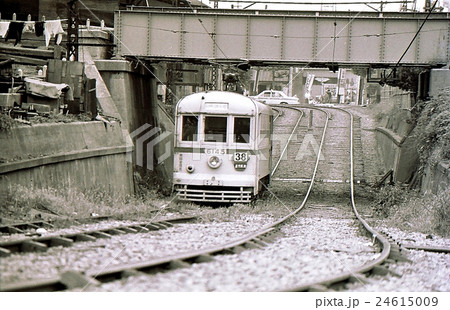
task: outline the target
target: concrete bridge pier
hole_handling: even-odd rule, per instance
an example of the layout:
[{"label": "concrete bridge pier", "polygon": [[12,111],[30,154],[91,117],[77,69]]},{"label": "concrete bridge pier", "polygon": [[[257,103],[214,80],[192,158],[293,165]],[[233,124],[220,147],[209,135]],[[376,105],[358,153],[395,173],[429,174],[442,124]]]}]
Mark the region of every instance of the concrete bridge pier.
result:
[{"label": "concrete bridge pier", "polygon": [[113,99],[122,122],[122,127],[128,130],[129,138],[134,146],[129,148],[128,159],[133,165],[135,181],[139,183],[143,180],[155,180],[161,190],[168,191],[171,187],[171,182],[173,166],[172,162],[174,126],[169,116],[163,112],[158,103],[157,94],[157,81],[154,74],[155,68],[143,62],[132,62],[125,60],[96,60],[95,63]]}]

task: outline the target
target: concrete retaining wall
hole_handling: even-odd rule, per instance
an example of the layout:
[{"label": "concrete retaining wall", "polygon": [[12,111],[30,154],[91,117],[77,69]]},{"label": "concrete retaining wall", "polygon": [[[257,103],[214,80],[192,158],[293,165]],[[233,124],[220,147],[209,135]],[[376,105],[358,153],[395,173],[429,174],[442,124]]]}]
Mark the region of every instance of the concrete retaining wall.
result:
[{"label": "concrete retaining wall", "polygon": [[404,136],[400,136],[391,130],[379,126],[376,130],[376,136],[378,147],[378,153],[384,165],[384,169],[387,173],[391,168],[394,172],[394,182],[404,182],[408,180],[417,167],[418,159],[417,153],[412,138]]},{"label": "concrete retaining wall", "polygon": [[126,160],[126,145],[119,122],[112,125],[107,125],[102,122],[80,122],[67,124],[55,123],[16,127],[7,133],[0,133],[0,189],[5,190],[20,184],[31,189],[44,188],[49,188],[86,191],[87,190],[102,190],[115,197],[133,194],[134,188],[129,165]]},{"label": "concrete retaining wall", "polygon": [[[96,60],[96,66],[109,90],[119,112],[124,128],[127,128],[133,140],[135,147],[132,157],[135,170],[144,173],[157,177],[159,182],[167,188],[171,188],[171,182],[173,170],[173,126],[170,121],[166,121],[167,117],[161,114],[158,106],[156,81],[154,75],[148,71],[155,69],[151,67],[145,67],[141,64],[136,64],[123,60]],[[140,153],[138,144],[141,144],[142,148]]]},{"label": "concrete retaining wall", "polygon": [[405,182],[409,180],[417,168],[418,162],[418,155],[414,145],[413,140],[409,135],[412,129],[410,108],[412,103],[411,93],[392,86],[385,86],[381,88],[381,105],[385,107],[389,114],[384,117],[380,123],[380,127],[376,128],[376,138],[378,146],[377,152],[384,166],[383,169],[386,172],[393,169],[393,177],[395,182]]},{"label": "concrete retaining wall", "polygon": [[430,88],[429,93],[430,97],[437,96],[442,89],[447,88],[450,84],[450,70],[448,69],[433,69],[431,70],[430,79]]}]

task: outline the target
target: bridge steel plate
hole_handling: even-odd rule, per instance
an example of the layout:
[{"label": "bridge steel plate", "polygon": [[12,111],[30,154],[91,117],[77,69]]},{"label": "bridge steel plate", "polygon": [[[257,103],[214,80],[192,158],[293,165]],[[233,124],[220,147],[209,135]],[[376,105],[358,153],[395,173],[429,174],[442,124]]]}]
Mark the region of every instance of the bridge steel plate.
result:
[{"label": "bridge steel plate", "polygon": [[[135,8],[131,10],[115,11],[115,31],[118,56],[136,56],[151,59],[166,59],[205,62],[209,61],[238,62],[246,61],[254,65],[319,65],[334,63],[341,65],[355,66],[368,64],[383,67],[391,66],[396,64],[416,34],[426,17],[426,13],[396,12],[310,12],[264,11],[172,8]],[[408,51],[403,58],[401,64],[408,65],[443,66],[449,62],[449,43],[450,21],[448,13],[432,13]]]}]

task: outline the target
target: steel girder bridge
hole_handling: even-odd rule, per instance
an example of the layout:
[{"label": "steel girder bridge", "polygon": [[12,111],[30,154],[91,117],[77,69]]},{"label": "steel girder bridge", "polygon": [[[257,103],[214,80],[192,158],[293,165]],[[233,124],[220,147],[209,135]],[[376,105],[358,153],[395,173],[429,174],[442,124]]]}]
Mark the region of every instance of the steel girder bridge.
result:
[{"label": "steel girder bridge", "polygon": [[255,66],[268,66],[275,65],[321,67],[333,66],[352,67],[389,67],[401,65],[435,67],[442,67],[449,63],[449,46],[450,18],[448,13],[432,13],[390,12],[357,12],[267,11],[177,8],[135,8],[115,12],[115,33],[118,56],[130,56],[151,61],[179,61],[197,63],[218,63],[241,64]]}]

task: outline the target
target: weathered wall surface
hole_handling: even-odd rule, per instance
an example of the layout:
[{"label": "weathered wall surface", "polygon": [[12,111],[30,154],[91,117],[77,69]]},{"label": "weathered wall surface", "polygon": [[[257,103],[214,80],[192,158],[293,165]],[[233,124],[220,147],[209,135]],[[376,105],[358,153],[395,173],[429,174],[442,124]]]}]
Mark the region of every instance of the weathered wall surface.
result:
[{"label": "weathered wall surface", "polygon": [[418,160],[418,155],[414,145],[413,138],[409,137],[412,128],[411,126],[409,109],[411,106],[411,94],[394,87],[386,86],[382,88],[381,100],[381,104],[393,108],[389,114],[385,116],[381,122],[380,127],[376,128],[376,138],[378,146],[378,154],[384,165],[384,171],[393,170],[394,182],[405,182],[409,180],[417,168]]},{"label": "weathered wall surface", "polygon": [[429,92],[431,97],[438,95],[438,94],[442,89],[447,88],[450,84],[450,70],[448,69],[433,69],[431,70],[430,79],[430,88]]},{"label": "weathered wall surface", "polygon": [[384,169],[387,173],[391,168],[394,172],[394,182],[404,182],[408,181],[416,169],[418,162],[418,156],[414,144],[413,138],[404,135],[400,135],[391,130],[379,126],[376,130],[376,136],[378,147],[378,153],[381,158],[384,165]]},{"label": "weathered wall surface", "polygon": [[381,159],[384,166],[383,172],[388,172],[389,170],[394,169],[395,164],[398,160],[398,149],[399,149],[398,145],[401,141],[401,138],[399,137],[394,138],[390,133],[382,128],[376,128],[376,137],[378,148],[378,154]]},{"label": "weathered wall surface", "polygon": [[[410,110],[414,104],[410,93],[406,92],[394,87],[386,86],[382,88],[382,100],[394,107],[393,112],[384,118],[380,127],[376,131],[377,142],[379,146],[378,153],[384,164],[384,168],[386,172],[392,168],[394,171],[394,180],[400,182],[408,181],[412,174],[418,166],[418,151],[414,143],[414,137],[409,136],[411,131]],[[426,167],[423,175],[421,188],[422,192],[429,191],[437,193],[443,189],[450,187],[450,167],[449,163],[441,163],[433,167]],[[446,69],[433,69],[430,74],[429,95],[432,97],[438,95],[441,90],[448,86],[450,79],[450,70]]]},{"label": "weathered wall surface", "polygon": [[165,117],[161,117],[157,102],[156,80],[149,70],[153,70],[153,68],[135,64],[124,60],[97,60],[95,63],[104,81],[107,86],[119,112],[124,128],[127,128],[133,141],[135,147],[132,158],[136,170],[158,175],[161,183],[170,188],[173,169],[172,157],[173,135],[173,129],[170,125],[170,122],[165,121]]},{"label": "weathered wall surface", "polygon": [[442,191],[450,188],[450,162],[440,163],[434,167],[427,166],[422,180],[422,192],[431,192],[437,194]]},{"label": "weathered wall surface", "polygon": [[126,160],[126,145],[119,122],[106,125],[102,122],[81,122],[65,124],[56,123],[17,127],[6,133],[0,133],[0,188],[4,190],[17,185],[22,185],[32,189],[43,188],[50,188],[85,191],[90,190],[102,190],[116,197],[133,194],[133,184],[129,164]]}]

